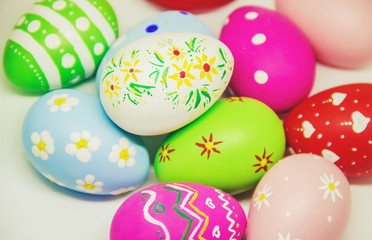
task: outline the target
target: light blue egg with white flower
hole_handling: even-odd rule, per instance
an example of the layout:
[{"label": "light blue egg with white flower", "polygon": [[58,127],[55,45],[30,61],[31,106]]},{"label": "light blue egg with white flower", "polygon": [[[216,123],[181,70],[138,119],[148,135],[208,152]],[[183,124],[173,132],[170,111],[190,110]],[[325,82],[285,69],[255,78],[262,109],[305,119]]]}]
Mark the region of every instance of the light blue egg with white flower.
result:
[{"label": "light blue egg with white flower", "polygon": [[100,83],[102,76],[103,70],[106,64],[124,47],[130,43],[147,36],[160,33],[171,32],[190,32],[199,33],[213,37],[212,33],[205,23],[204,23],[194,15],[190,13],[183,11],[165,11],[148,18],[139,23],[128,30],[115,41],[106,53],[99,66],[96,75],[96,84],[97,90],[99,93]]},{"label": "light blue egg with white flower", "polygon": [[115,195],[130,191],[143,183],[148,176],[150,164],[148,152],[141,138],[137,136],[124,131],[116,126],[106,115],[100,104],[98,97],[81,91],[69,89],[63,89],[50,92],[44,95],[34,103],[27,114],[23,124],[22,135],[23,146],[27,157],[34,167],[43,175],[51,181],[61,186],[77,191],[100,195]]}]

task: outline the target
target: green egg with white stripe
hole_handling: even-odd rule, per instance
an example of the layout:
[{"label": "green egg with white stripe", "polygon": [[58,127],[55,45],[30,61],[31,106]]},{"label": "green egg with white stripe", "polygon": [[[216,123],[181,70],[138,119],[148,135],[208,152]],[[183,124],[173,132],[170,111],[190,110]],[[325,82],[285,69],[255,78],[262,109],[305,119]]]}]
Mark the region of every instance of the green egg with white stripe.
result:
[{"label": "green egg with white stripe", "polygon": [[94,75],[105,53],[118,35],[118,23],[114,10],[106,0],[42,0],[34,3],[28,12],[21,16],[14,27],[6,44],[3,57],[3,65],[5,73],[10,81],[20,88],[32,91],[43,92],[72,86],[89,78]]}]

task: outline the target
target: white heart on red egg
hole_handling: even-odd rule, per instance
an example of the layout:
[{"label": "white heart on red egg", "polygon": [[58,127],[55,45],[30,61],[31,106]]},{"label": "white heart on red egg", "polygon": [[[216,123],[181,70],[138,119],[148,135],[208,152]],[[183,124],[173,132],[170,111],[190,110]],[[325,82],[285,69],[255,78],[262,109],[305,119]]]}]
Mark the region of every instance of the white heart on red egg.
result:
[{"label": "white heart on red egg", "polygon": [[364,83],[358,84],[351,84],[340,86],[323,91],[307,99],[294,108],[287,116],[284,123],[288,144],[294,153],[309,153],[318,154],[333,162],[344,172],[346,176],[368,176],[372,175],[372,125],[371,121],[372,115],[372,84]]}]

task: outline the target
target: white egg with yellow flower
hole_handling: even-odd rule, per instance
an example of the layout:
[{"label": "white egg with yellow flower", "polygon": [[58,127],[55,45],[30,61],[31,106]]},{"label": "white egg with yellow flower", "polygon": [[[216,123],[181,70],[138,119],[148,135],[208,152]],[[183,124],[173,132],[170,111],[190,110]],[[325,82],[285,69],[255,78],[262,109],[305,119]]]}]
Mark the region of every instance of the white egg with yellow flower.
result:
[{"label": "white egg with yellow flower", "polygon": [[232,73],[234,61],[230,50],[219,40],[203,34],[184,32],[172,32],[153,35],[137,40],[118,51],[106,65],[104,69],[100,84],[100,96],[101,102],[107,114],[118,126],[127,131],[140,135],[157,135],[167,133],[179,129],[192,121],[209,109],[222,94],[229,83]]}]

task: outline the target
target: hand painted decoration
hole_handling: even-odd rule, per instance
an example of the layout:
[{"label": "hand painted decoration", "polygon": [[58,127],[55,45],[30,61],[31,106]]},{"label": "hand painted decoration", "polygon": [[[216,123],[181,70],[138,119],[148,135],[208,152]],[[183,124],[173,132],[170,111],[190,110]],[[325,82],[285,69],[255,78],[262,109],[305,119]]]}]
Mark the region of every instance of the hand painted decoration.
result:
[{"label": "hand painted decoration", "polygon": [[34,3],[30,10],[20,17],[11,34],[6,44],[3,57],[4,71],[10,81],[22,89],[38,92],[45,92],[50,90],[72,86],[92,76],[95,72],[106,51],[118,35],[118,25],[115,13],[107,1],[81,0],[43,0]]},{"label": "hand painted decoration", "polygon": [[348,0],[331,1],[313,0],[315,1],[301,0],[296,1],[288,0],[276,0],[276,7],[277,11],[291,19],[301,30],[307,37],[313,48],[317,59],[323,62],[337,67],[350,68],[358,68],[366,66],[372,62],[372,1],[368,0],[356,0],[352,1]]},{"label": "hand painted decoration", "polygon": [[105,67],[100,85],[100,99],[107,114],[116,124],[125,130],[140,135],[157,135],[167,133],[182,127],[198,117],[211,107],[224,91],[228,84],[232,73],[234,61],[229,49],[217,39],[202,34],[183,32],[158,34],[142,38],[126,46],[117,53]]},{"label": "hand painted decoration", "polygon": [[281,112],[289,110],[308,96],[313,85],[315,73],[315,59],[314,54],[308,41],[298,28],[291,22],[283,16],[276,12],[271,10],[259,7],[248,6],[239,8],[230,14],[221,32],[220,40],[226,44],[232,52],[235,59],[235,67],[230,86],[236,96],[244,96],[254,98],[263,102],[273,109],[276,112]]},{"label": "hand painted decoration", "polygon": [[343,173],[333,164],[329,161],[321,157],[310,154],[297,154],[285,158],[278,162],[261,180],[254,192],[248,215],[246,238],[247,240],[268,239],[285,240],[294,239],[308,240],[317,239],[321,240],[336,239],[340,239],[349,219],[351,208],[351,195],[349,183]]},{"label": "hand painted decoration", "polygon": [[38,171],[52,182],[64,187],[80,192],[101,195],[115,195],[130,191],[144,182],[148,174],[150,165],[148,153],[140,137],[125,132],[116,126],[105,114],[97,97],[87,93],[67,89],[53,91],[43,96],[31,107],[24,121],[22,132],[22,138],[24,150],[28,159]]},{"label": "hand painted decoration", "polygon": [[120,207],[117,211],[112,221],[110,235],[110,240],[133,239],[159,239],[163,240],[180,239],[234,239],[238,240],[242,239],[245,230],[246,222],[245,214],[238,201],[229,195],[217,189],[199,184],[174,182],[175,183],[160,184],[149,187],[139,191],[127,199]]},{"label": "hand painted decoration", "polygon": [[282,122],[274,112],[266,105],[256,100],[243,97],[233,97],[219,100],[210,110],[190,124],[179,130],[172,133],[167,137],[158,151],[154,163],[155,173],[160,182],[180,181],[201,183],[218,188],[231,194],[242,192],[254,188],[265,173],[283,156],[285,148],[285,137]]},{"label": "hand painted decoration", "polygon": [[193,10],[203,10],[217,7],[228,3],[232,1],[233,0],[176,0],[178,1],[170,0],[149,0],[152,2],[168,8],[171,9]]},{"label": "hand painted decoration", "polygon": [[284,123],[287,139],[290,147],[296,153],[312,153],[320,155],[335,163],[344,173],[347,176],[372,176],[372,170],[372,84],[349,84],[329,89],[314,95],[297,106],[287,116]]},{"label": "hand painted decoration", "polygon": [[192,32],[204,34],[209,36],[213,36],[213,35],[207,26],[199,19],[194,15],[190,13],[182,11],[165,11],[150,17],[146,19],[132,27],[116,40],[107,52],[101,62],[97,71],[96,78],[97,89],[99,92],[99,88],[104,68],[109,61],[124,47],[130,43],[141,38],[151,35],[160,33],[169,32]]}]

